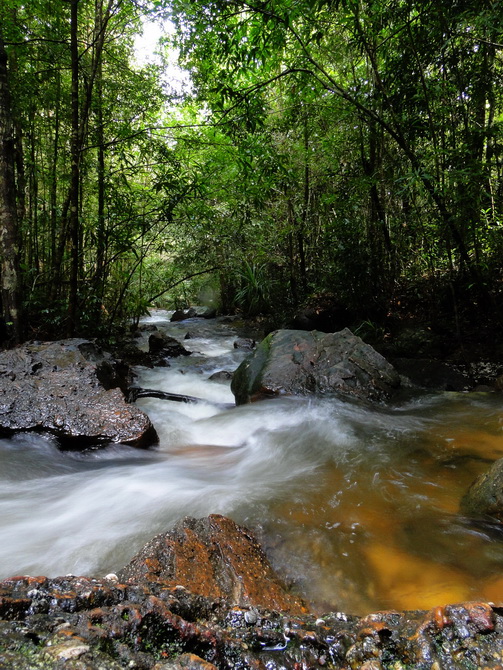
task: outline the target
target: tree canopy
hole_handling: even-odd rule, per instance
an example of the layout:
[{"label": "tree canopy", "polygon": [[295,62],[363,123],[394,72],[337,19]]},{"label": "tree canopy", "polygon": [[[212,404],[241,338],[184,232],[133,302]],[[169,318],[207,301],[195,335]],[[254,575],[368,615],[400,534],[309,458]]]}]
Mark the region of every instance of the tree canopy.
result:
[{"label": "tree canopy", "polygon": [[[255,313],[293,310],[314,295],[330,294],[358,319],[382,319],[406,292],[429,292],[429,306],[445,302],[447,311],[457,320],[460,311],[497,315],[500,305],[503,220],[502,90],[503,8],[500,1],[421,2],[413,0],[154,0],[38,0],[29,3],[5,0],[0,11],[0,242],[3,310],[12,339],[107,331],[120,319],[137,318],[152,305],[176,306],[211,295],[223,309]],[[175,33],[162,41],[166,60],[140,67],[134,60],[134,39],[146,18],[172,21]],[[192,82],[185,92],[169,90],[164,64],[174,47]]]}]

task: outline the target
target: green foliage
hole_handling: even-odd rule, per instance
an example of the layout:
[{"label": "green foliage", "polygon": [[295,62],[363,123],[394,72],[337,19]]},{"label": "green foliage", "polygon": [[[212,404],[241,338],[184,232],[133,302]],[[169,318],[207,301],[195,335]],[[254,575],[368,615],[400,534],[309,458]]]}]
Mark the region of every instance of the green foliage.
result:
[{"label": "green foliage", "polygon": [[373,345],[376,344],[381,344],[385,334],[383,326],[369,319],[367,319],[360,323],[357,327],[353,329],[354,334],[362,338],[365,342]]},{"label": "green foliage", "polygon": [[[173,9],[183,61],[193,72],[197,92],[240,153],[235,157],[241,198],[221,174],[226,208],[234,197],[233,219],[241,221],[235,239],[243,257],[259,264],[262,257],[272,258],[287,299],[299,299],[304,292],[315,289],[334,290],[355,306],[363,301],[371,310],[383,310],[399,281],[426,273],[467,271],[482,292],[488,259],[497,257],[501,246],[491,222],[501,219],[501,178],[495,147],[501,135],[496,121],[501,115],[501,62],[496,58],[501,48],[502,19],[497,5],[464,3],[462,8],[446,3],[426,8],[423,3],[304,1],[271,0],[258,6],[235,2],[230,13],[226,2],[174,2]],[[250,276],[244,286],[254,286]]]},{"label": "green foliage", "polygon": [[[134,34],[139,28],[144,3],[128,0],[117,5],[100,0],[81,0],[78,4],[79,92],[79,177],[78,256],[76,306],[80,333],[106,328],[111,315],[122,315],[130,308],[136,313],[144,307],[141,294],[127,305],[117,305],[129,292],[143,256],[157,245],[166,220],[162,202],[153,187],[155,176],[151,167],[152,157],[165,142],[152,136],[148,129],[159,122],[165,95],[160,85],[158,68],[151,66],[140,69],[132,63]],[[70,194],[72,189],[69,152],[71,134],[71,91],[69,39],[69,4],[43,0],[23,4],[9,1],[9,6],[2,3],[3,28],[9,56],[9,75],[16,107],[18,210],[22,256],[19,264],[23,274],[24,303],[31,328],[61,335],[68,331],[69,302],[72,298],[69,272],[73,242],[69,236]]]},{"label": "green foliage", "polygon": [[252,264],[245,262],[241,269],[236,274],[239,287],[235,294],[235,300],[238,306],[249,316],[255,316],[268,309],[270,305],[272,282],[267,274],[267,268],[265,264],[260,265]]},{"label": "green foliage", "polygon": [[[107,2],[79,0],[80,181],[78,303],[81,332],[108,327],[116,319],[138,318],[153,304],[176,306],[195,300],[207,276],[198,274],[214,267],[213,281],[220,283],[222,308],[238,307],[250,315],[266,311],[272,304],[293,307],[313,292],[326,290],[373,321],[384,311],[398,285],[426,276],[465,274],[481,295],[499,286],[503,212],[502,132],[503,124],[502,15],[500,2],[424,3],[416,1],[270,0],[254,5],[236,0],[182,0],[147,2],[124,0],[107,16]],[[19,141],[18,183],[24,300],[36,331],[45,319],[47,333],[66,329],[71,251],[68,234],[70,181],[71,93],[68,2],[7,0],[1,7],[2,29],[7,46]],[[193,92],[170,99],[161,83],[161,66],[136,67],[131,46],[142,16],[149,13],[171,16],[178,30],[171,41],[180,49],[180,61],[192,74]],[[100,51],[98,35],[106,37]]]}]

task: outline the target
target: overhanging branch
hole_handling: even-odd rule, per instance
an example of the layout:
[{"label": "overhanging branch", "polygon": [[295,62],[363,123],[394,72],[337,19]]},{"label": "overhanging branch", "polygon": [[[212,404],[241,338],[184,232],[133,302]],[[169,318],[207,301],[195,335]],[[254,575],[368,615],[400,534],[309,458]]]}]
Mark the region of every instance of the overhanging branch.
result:
[{"label": "overhanging branch", "polygon": [[196,272],[186,276],[174,283],[170,285],[162,291],[155,295],[149,298],[148,301],[150,303],[157,299],[178,285],[182,283],[191,278],[215,271],[221,268],[217,266],[215,267],[209,268],[202,271]]}]

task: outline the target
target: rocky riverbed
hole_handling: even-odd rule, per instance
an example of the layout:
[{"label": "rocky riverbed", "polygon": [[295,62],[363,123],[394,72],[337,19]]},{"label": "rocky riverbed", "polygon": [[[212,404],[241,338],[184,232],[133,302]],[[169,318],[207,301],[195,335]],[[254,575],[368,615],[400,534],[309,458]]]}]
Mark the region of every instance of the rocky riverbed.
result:
[{"label": "rocky riverbed", "polygon": [[174,529],[150,542],[118,576],[111,574],[104,579],[70,576],[55,578],[19,576],[0,582],[0,667],[20,670],[68,668],[74,670],[111,670],[129,668],[162,670],[184,668],[207,670],[235,668],[261,670],[322,668],[448,670],[475,668],[499,669],[503,667],[503,608],[484,602],[464,603],[415,612],[384,611],[357,618],[340,612],[310,612],[302,600],[283,588],[253,536],[246,529],[221,516],[214,515],[202,520],[186,519]]},{"label": "rocky riverbed", "polygon": [[[323,605],[323,592],[309,602],[281,582],[252,533],[226,516],[213,515],[201,518],[187,518],[150,540],[126,566],[114,565],[115,574],[87,576],[14,576],[0,583],[0,668],[73,668],[77,669],[140,668],[212,668],[301,669],[324,667],[371,670],[503,668],[503,582],[491,574],[491,594],[502,594],[501,602],[486,602],[485,598],[419,610],[385,610],[359,617]],[[125,402],[125,392],[131,381],[125,369],[89,342],[75,340],[64,343],[32,343],[7,355],[0,369],[0,390],[4,399],[0,425],[5,435],[19,430],[48,431],[64,447],[100,447],[113,442],[144,446],[156,440],[149,418],[138,408]],[[258,391],[266,397],[288,393],[339,392],[344,396],[370,388],[382,391],[383,369],[372,370],[376,382],[368,383],[374,358],[358,353],[346,343],[351,334],[343,334],[344,353],[350,352],[352,368],[321,340],[320,354],[307,343],[280,357],[301,380],[284,376],[280,385],[265,384],[269,374],[246,365],[253,373],[243,397],[253,397]],[[176,443],[166,460],[161,451],[146,452],[149,488],[166,490],[173,483],[163,475],[164,462],[177,464],[177,458],[190,459],[191,448],[202,459],[204,474],[212,467],[208,481],[213,482],[224,465],[223,478],[244,476],[238,458],[250,453],[247,447],[270,446],[266,433],[223,445],[211,443],[213,419],[203,419],[201,440],[193,434],[193,447],[182,434],[183,456],[178,455]],[[316,422],[315,441],[321,448],[326,440],[331,460],[340,448],[344,403],[339,404],[335,419]],[[320,542],[328,534],[342,544],[346,529],[329,517],[322,527],[312,526]],[[157,336],[139,363],[150,367],[159,356],[164,360],[169,342]],[[386,417],[381,406],[374,414],[365,404],[365,424],[379,432]],[[50,534],[56,552],[72,541],[72,533],[58,532],[59,523]],[[82,518],[91,525],[89,491],[97,492],[97,469],[86,495]],[[252,413],[242,407],[232,411],[232,421],[249,421]],[[187,416],[167,413],[181,423],[170,426],[170,430],[187,430]],[[205,375],[215,371],[199,353],[180,355],[202,361]],[[372,516],[373,525],[384,520],[385,498]],[[238,498],[255,495],[257,479],[253,478],[248,489],[240,489]],[[267,461],[267,475],[284,451],[274,442],[274,461]],[[313,407],[294,404],[296,417],[307,408],[312,432]],[[388,563],[399,538],[388,535]],[[408,416],[398,407],[399,427],[402,432]],[[316,572],[316,567],[307,566],[303,587]],[[303,441],[299,454],[311,453],[309,464],[313,468],[313,454]],[[134,498],[129,499],[128,525],[132,526]],[[451,472],[452,458],[446,459],[442,477]],[[412,461],[430,456],[412,449]],[[197,482],[207,491],[208,482],[202,472]],[[156,507],[168,529],[166,508]],[[287,455],[292,456],[294,436],[290,433]],[[497,542],[483,544],[485,553],[492,552]],[[136,497],[140,511],[150,504]],[[278,399],[274,414],[286,410]],[[220,488],[228,494],[231,481],[225,481]],[[306,465],[303,460],[298,469],[305,479]],[[376,547],[367,538],[369,557]],[[361,503],[352,501],[351,509],[358,512]],[[280,557],[281,547],[272,546],[273,553]],[[312,376],[321,372],[321,387]],[[390,414],[388,431],[396,430]],[[407,461],[407,443],[400,445]],[[495,441],[493,458],[497,458],[499,446]],[[218,425],[218,439],[222,441],[222,425]],[[262,465],[256,472],[266,480]],[[189,378],[180,367],[180,380]],[[472,443],[482,439],[472,432]],[[374,444],[371,457],[378,463]],[[135,483],[132,491],[144,490]],[[326,424],[331,430],[318,432]],[[342,458],[346,474],[349,464]],[[329,461],[322,460],[324,472]],[[258,523],[254,527],[264,536]]]}]

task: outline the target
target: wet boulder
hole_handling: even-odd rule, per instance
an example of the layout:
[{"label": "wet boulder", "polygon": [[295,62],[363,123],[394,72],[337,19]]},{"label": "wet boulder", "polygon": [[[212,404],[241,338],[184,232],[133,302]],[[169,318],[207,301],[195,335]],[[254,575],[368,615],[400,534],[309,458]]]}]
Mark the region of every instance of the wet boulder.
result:
[{"label": "wet boulder", "polygon": [[149,368],[153,368],[155,364],[160,362],[159,356],[154,356],[137,346],[137,344],[133,342],[128,342],[121,345],[117,353],[121,361],[130,366],[143,366]]},{"label": "wet boulder", "polygon": [[123,343],[117,349],[117,356],[123,361],[129,365],[134,366],[142,366],[150,368],[157,367],[169,367],[169,363],[167,359],[191,355],[191,352],[186,349],[179,341],[156,328],[148,337],[148,352],[141,348],[136,342],[130,341]]},{"label": "wet boulder", "polygon": [[0,432],[5,434],[29,430],[47,431],[57,436],[64,448],[80,448],[103,445],[110,442],[129,444],[135,446],[147,446],[156,441],[156,433],[147,415],[134,405],[127,404],[123,391],[127,381],[123,371],[105,354],[91,342],[79,339],[72,339],[55,342],[30,343],[0,353]]},{"label": "wet boulder", "polygon": [[186,310],[181,309],[179,310],[175,310],[172,315],[170,321],[173,322],[181,321],[198,316],[197,310],[193,308],[190,308]]},{"label": "wet boulder", "polygon": [[187,356],[191,354],[191,352],[187,350],[174,338],[165,334],[159,330],[150,335],[149,340],[149,354],[161,355],[169,358],[173,358],[181,356]]},{"label": "wet boulder", "polygon": [[478,516],[491,516],[503,522],[503,459],[498,459],[488,470],[475,480],[461,501],[461,511],[466,514]]},{"label": "wet boulder", "polygon": [[307,612],[300,598],[286,592],[270,565],[259,544],[247,529],[220,515],[211,515],[202,519],[186,518],[177,524],[170,532],[158,535],[145,545],[126,567],[118,573],[119,580],[126,582],[158,582],[168,586],[181,586],[195,594],[214,599],[223,599],[234,605],[253,607],[266,607],[291,613]]},{"label": "wet boulder", "polygon": [[233,346],[235,349],[252,351],[255,348],[256,344],[255,340],[251,338],[245,338],[241,337],[234,341]]},{"label": "wet boulder", "polygon": [[286,394],[297,395],[336,393],[366,400],[387,400],[401,384],[399,374],[382,356],[348,329],[335,333],[325,333],[317,331],[277,330],[266,337],[257,348],[254,354],[242,363],[235,372],[231,387],[238,405],[268,397],[272,397]]},{"label": "wet boulder", "polygon": [[181,321],[185,319],[186,315],[184,310],[175,310],[172,315],[170,321],[173,322]]},{"label": "wet boulder", "polygon": [[232,380],[233,374],[232,372],[226,370],[222,370],[214,373],[209,377],[207,378],[211,381],[222,382],[227,382],[231,380]]}]

